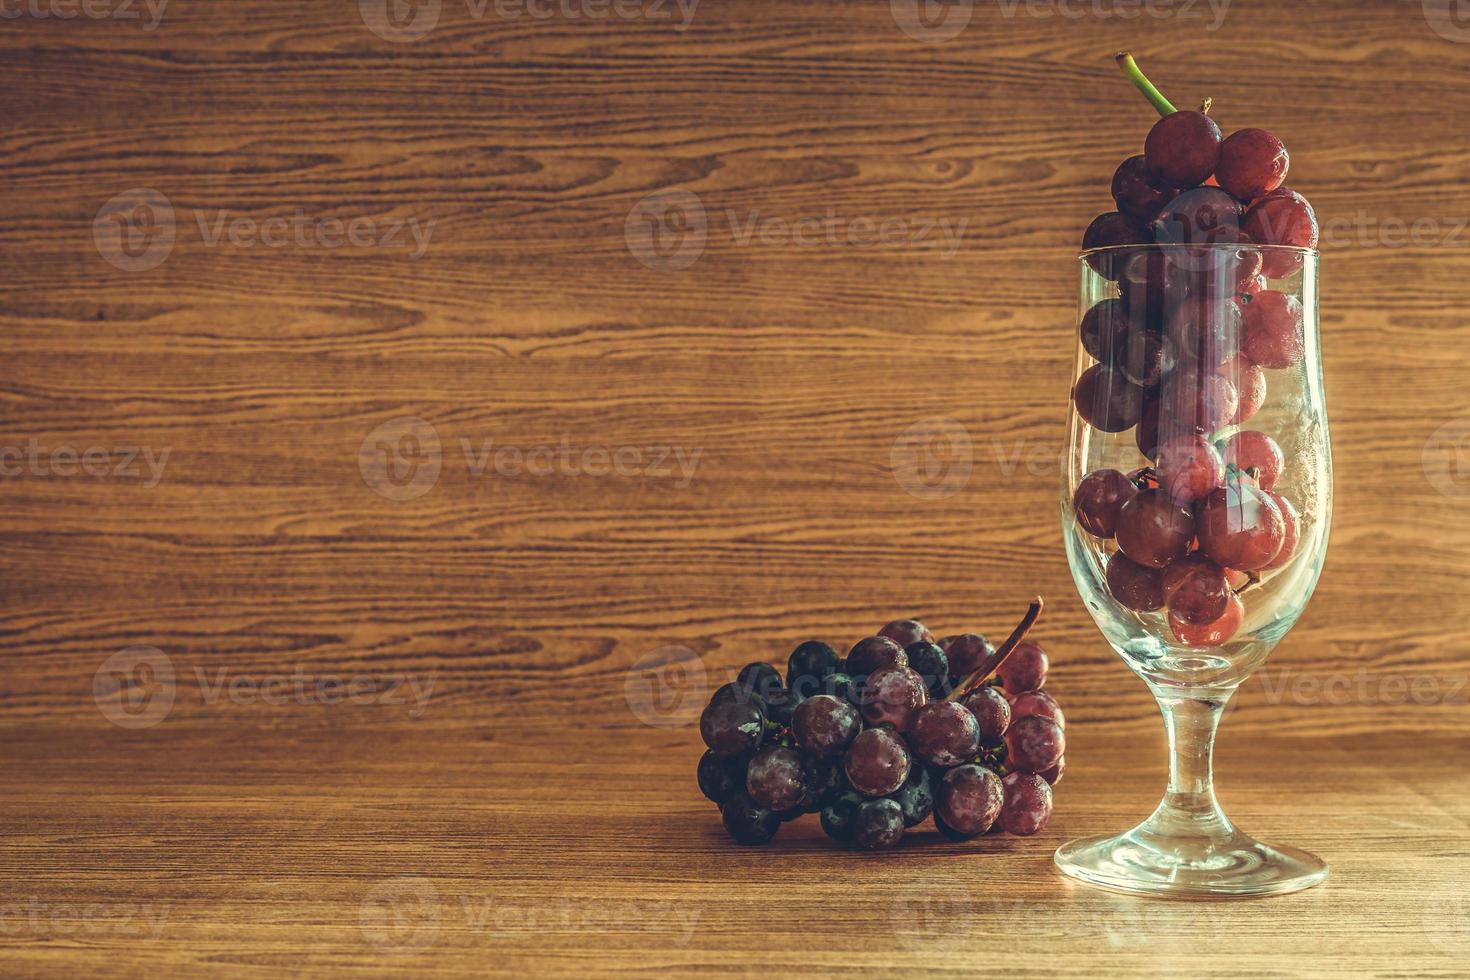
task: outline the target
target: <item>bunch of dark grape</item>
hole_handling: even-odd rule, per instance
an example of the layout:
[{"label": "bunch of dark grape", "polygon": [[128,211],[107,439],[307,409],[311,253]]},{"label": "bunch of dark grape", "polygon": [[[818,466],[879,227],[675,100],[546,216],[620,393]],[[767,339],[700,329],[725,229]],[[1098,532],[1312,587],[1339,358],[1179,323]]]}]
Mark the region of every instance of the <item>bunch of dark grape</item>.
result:
[{"label": "bunch of dark grape", "polygon": [[1042,608],[1038,598],[1016,630],[998,650],[977,633],[966,633],[938,640],[916,620],[896,620],[852,646],[845,658],[821,641],[802,642],[789,656],[785,677],[768,663],[750,663],[714,694],[700,721],[701,733],[708,748],[698,765],[698,783],[705,796],[720,806],[725,830],[740,844],[769,842],[783,823],[815,812],[826,834],[842,844],[866,850],[895,847],[907,831],[930,819],[949,840],[964,840],[997,830],[1025,837],[1044,829],[1053,809],[1052,787],[1064,772],[1065,720],[1057,702],[1043,690],[1049,661],[1040,645],[1022,641]]},{"label": "bunch of dark grape", "polygon": [[[1138,247],[1086,256],[1093,270],[1117,287],[1081,317],[1081,342],[1096,362],[1080,375],[1072,394],[1081,421],[1104,433],[1135,431],[1141,466],[1126,473],[1109,468],[1088,473],[1074,490],[1073,510],[1080,527],[1098,538],[1117,542],[1105,569],[1109,592],[1120,605],[1139,613],[1162,612],[1180,645],[1211,648],[1232,639],[1244,620],[1243,590],[1291,559],[1301,532],[1298,509],[1277,486],[1285,464],[1283,451],[1267,433],[1244,427],[1267,400],[1267,372],[1299,368],[1304,355],[1304,310],[1295,295],[1271,286],[1299,272],[1304,252],[1258,246],[1316,247],[1319,225],[1307,199],[1283,186],[1290,158],[1280,139],[1262,129],[1241,129],[1224,138],[1208,111],[1169,111],[1148,131],[1143,154],[1126,159],[1113,175],[1112,190],[1117,209],[1097,217],[1084,234],[1083,249],[1120,245]],[[1171,108],[1125,55],[1118,57],[1162,112]]]}]

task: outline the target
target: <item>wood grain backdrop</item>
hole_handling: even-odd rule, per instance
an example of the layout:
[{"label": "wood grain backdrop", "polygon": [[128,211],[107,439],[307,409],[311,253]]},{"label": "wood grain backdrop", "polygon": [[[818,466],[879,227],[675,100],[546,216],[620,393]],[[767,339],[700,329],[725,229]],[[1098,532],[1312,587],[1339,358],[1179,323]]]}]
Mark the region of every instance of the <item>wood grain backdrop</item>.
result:
[{"label": "wood grain backdrop", "polygon": [[[952,3],[927,9],[890,2],[716,2],[539,7],[418,0],[385,19],[370,0],[171,0],[158,21],[141,1],[99,17],[47,0],[0,23],[2,435],[7,472],[0,484],[0,725],[109,725],[93,684],[110,656],[136,646],[157,648],[176,672],[168,723],[589,728],[679,724],[696,696],[747,659],[778,658],[810,634],[847,644],[896,614],[919,614],[940,630],[1005,633],[1035,592],[1051,603],[1039,634],[1058,663],[1054,685],[1076,723],[1124,733],[1158,725],[1143,688],[1104,647],[1070,583],[1059,536],[1057,488],[1075,304],[1073,252],[1118,160],[1139,148],[1151,111],[1117,76],[1109,56],[1127,46],[1178,102],[1212,94],[1223,127],[1270,127],[1293,149],[1292,179],[1331,228],[1322,263],[1324,351],[1338,478],[1332,548],[1316,599],[1229,723],[1239,731],[1467,730],[1470,429],[1469,32],[1421,3],[1265,3],[1117,5]],[[356,705],[256,691],[271,674],[432,683],[428,700],[364,693]],[[951,418],[970,442],[929,472],[905,464],[906,434]],[[121,696],[149,698],[166,677],[142,672]],[[683,203],[650,241],[648,214]]]}]

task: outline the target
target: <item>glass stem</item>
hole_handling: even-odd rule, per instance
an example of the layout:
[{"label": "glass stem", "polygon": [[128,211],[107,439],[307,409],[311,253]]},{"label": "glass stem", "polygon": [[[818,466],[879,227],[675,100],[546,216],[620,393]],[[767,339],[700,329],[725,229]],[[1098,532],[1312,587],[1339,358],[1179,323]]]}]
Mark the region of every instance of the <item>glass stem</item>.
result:
[{"label": "glass stem", "polygon": [[1219,806],[1214,793],[1212,766],[1214,741],[1219,720],[1233,690],[1214,698],[1192,698],[1157,695],[1164,720],[1170,748],[1170,773],[1167,791],[1163,801],[1147,823],[1153,830],[1166,836],[1185,835],[1221,838],[1233,835],[1234,829]]}]

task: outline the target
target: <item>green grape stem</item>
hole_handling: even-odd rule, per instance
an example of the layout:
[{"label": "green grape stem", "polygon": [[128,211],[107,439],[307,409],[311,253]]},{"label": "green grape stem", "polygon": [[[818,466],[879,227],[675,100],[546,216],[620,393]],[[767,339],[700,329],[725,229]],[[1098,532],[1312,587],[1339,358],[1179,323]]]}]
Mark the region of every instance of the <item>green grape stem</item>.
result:
[{"label": "green grape stem", "polygon": [[1124,73],[1163,117],[1176,111],[1175,107],[1146,77],[1128,52],[1120,52],[1114,58]]}]

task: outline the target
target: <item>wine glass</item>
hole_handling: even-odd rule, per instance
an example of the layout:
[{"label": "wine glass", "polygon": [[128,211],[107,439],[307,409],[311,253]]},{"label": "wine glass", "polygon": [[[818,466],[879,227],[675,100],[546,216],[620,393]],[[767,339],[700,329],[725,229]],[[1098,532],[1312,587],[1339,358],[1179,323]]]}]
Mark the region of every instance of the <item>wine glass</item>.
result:
[{"label": "wine glass", "polygon": [[1141,894],[1242,896],[1289,892],[1317,884],[1328,874],[1325,863],[1305,851],[1260,843],[1235,828],[1215,800],[1211,754],[1218,722],[1227,701],[1298,619],[1315,587],[1326,551],[1331,508],[1331,461],[1317,333],[1316,251],[1294,247],[1217,245],[1121,246],[1089,250],[1081,255],[1081,335],[1070,414],[1070,451],[1063,478],[1062,522],[1071,571],[1087,607],[1109,644],[1149,686],[1163,714],[1171,755],[1167,792],[1152,816],[1124,834],[1071,841],[1056,851],[1055,862],[1063,873],[1089,884]]}]

